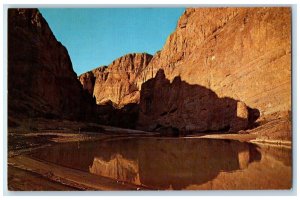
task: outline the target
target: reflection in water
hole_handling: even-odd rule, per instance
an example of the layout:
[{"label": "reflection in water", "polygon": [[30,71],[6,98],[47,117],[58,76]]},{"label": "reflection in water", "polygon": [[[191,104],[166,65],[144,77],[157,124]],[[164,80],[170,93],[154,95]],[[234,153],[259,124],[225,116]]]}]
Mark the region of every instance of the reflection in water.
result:
[{"label": "reflection in water", "polygon": [[[91,173],[119,180],[146,186],[157,189],[239,189],[246,188],[250,189],[269,188],[289,188],[291,182],[290,154],[286,151],[277,151],[275,148],[266,150],[252,144],[235,141],[225,140],[171,138],[167,139],[159,138],[135,138],[96,142],[86,142],[60,145],[37,152],[33,156],[47,161],[56,163],[60,165],[90,172]],[[272,180],[278,179],[277,174],[277,170],[281,171],[287,180],[282,181],[278,183]],[[257,181],[258,177],[262,178],[267,174],[269,175],[261,183]],[[269,164],[273,169],[268,169]]]},{"label": "reflection in water", "polygon": [[125,158],[123,158],[123,156],[119,154],[115,154],[115,155],[111,157],[111,160],[107,161],[100,159],[102,158],[95,157],[92,166],[88,169],[91,173],[99,175],[116,179],[133,183],[140,185],[141,184],[139,176],[139,172],[138,163],[132,160],[129,160]]}]

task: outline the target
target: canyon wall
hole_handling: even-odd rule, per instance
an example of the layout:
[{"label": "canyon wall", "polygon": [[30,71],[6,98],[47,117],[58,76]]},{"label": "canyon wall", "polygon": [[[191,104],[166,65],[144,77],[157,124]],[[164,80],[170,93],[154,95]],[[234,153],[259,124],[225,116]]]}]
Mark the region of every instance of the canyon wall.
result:
[{"label": "canyon wall", "polygon": [[66,48],[59,42],[56,39],[44,18],[37,9],[9,9],[8,12],[8,111],[9,121],[12,118],[41,117],[52,118],[62,118],[78,120],[84,120],[93,118],[95,106],[95,100],[87,92],[83,90],[75,72],[73,70],[71,61]]},{"label": "canyon wall", "polygon": [[181,80],[180,76],[175,77],[172,83],[167,79],[162,69],[160,69],[154,78],[150,79],[143,84],[141,90],[141,95],[139,110],[138,128],[149,130],[161,131],[165,132],[165,127],[173,127],[173,131],[177,129],[181,133],[187,133],[191,131],[227,131],[234,132],[248,128],[254,125],[255,120],[259,117],[259,111],[248,107],[244,103],[228,97],[219,98],[214,91],[195,84],[191,85],[186,82]]},{"label": "canyon wall", "polygon": [[122,107],[127,104],[132,103],[139,103],[139,91],[136,86],[135,79],[140,73],[149,63],[152,58],[152,55],[144,53],[134,53],[125,55],[115,60],[108,66],[103,66],[83,74],[78,77],[84,89],[88,90],[90,94],[96,97],[97,104],[104,104],[107,102],[111,102],[118,107]]},{"label": "canyon wall", "polygon": [[[123,70],[109,74],[104,72],[111,70],[122,69],[122,63],[126,63],[126,56],[118,60],[106,68],[99,68],[100,73],[96,76],[89,73],[80,78],[85,88],[96,97],[98,105],[104,101],[111,101],[120,107],[129,103],[139,103],[139,113],[137,125],[140,129],[154,130],[161,127],[174,127],[181,130],[202,131],[230,130],[235,131],[248,128],[259,116],[262,121],[288,114],[291,110],[291,9],[282,7],[262,7],[260,8],[188,8],[180,18],[175,31],[169,36],[162,50],[157,53],[140,67],[138,71],[129,75]],[[159,69],[163,71],[163,75],[158,74]],[[95,86],[91,87],[95,78]],[[92,81],[84,81],[89,78]]]},{"label": "canyon wall", "polygon": [[277,112],[291,110],[291,8],[274,7],[272,8],[192,8],[186,10],[179,20],[175,31],[170,35],[161,51],[155,55],[148,66],[143,71],[137,82],[139,87],[147,80],[154,77],[156,73],[159,69],[163,69],[167,78],[172,82],[176,76],[180,76],[181,80],[185,81],[189,84],[196,84],[207,88],[213,91],[220,97],[229,97],[237,100],[242,101],[251,107],[256,108],[260,111],[262,117]]}]

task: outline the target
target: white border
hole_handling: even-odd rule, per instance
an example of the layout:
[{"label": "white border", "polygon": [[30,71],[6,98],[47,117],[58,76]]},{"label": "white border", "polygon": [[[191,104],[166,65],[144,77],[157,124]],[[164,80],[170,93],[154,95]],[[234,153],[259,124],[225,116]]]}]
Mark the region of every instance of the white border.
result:
[{"label": "white border", "polygon": [[[193,6],[202,7],[216,7],[233,6],[237,7],[252,6],[289,6],[289,4],[293,4],[293,27],[292,31],[293,35],[292,40],[292,54],[293,58],[292,62],[293,82],[292,92],[293,98],[293,151],[294,162],[293,171],[293,191],[275,191],[271,190],[255,191],[181,191],[183,192],[176,191],[168,192],[170,191],[154,192],[85,192],[10,192],[6,190],[7,186],[6,175],[7,151],[7,139],[4,133],[2,138],[3,150],[1,153],[1,160],[3,168],[0,168],[1,178],[1,184],[0,186],[2,194],[7,195],[27,195],[21,199],[34,199],[41,195],[53,195],[60,199],[60,198],[65,199],[65,195],[72,196],[76,199],[88,196],[95,198],[93,195],[113,195],[118,196],[127,195],[133,195],[136,197],[130,197],[130,199],[140,196],[149,195],[160,196],[177,195],[171,199],[181,198],[184,196],[200,195],[205,196],[225,196],[224,199],[234,199],[241,195],[270,196],[277,195],[271,199],[282,199],[281,195],[296,195],[298,189],[295,182],[299,178],[299,174],[296,173],[297,169],[297,145],[299,138],[297,135],[297,125],[300,119],[296,117],[298,112],[297,103],[297,88],[299,88],[299,82],[297,79],[299,71],[297,68],[297,58],[299,55],[297,48],[298,44],[297,37],[299,17],[297,14],[298,3],[296,0],[290,1],[281,0],[276,2],[269,0],[264,1],[260,4],[263,1],[254,0],[249,3],[241,0],[227,1],[220,1],[212,0],[208,2],[203,2],[208,4],[194,0],[187,1],[185,0],[177,0],[175,5],[168,5],[176,2],[172,1],[158,0],[143,0],[143,2],[135,1],[127,1],[125,5],[123,1],[113,0],[108,1],[111,4],[97,4],[100,2],[93,0],[86,0],[83,2],[73,1],[51,0],[25,0],[21,2],[16,0],[4,0],[1,8],[3,25],[3,31],[1,31],[1,43],[3,47],[0,52],[3,63],[3,70],[0,70],[0,77],[4,77],[0,81],[0,86],[3,96],[0,101],[0,110],[2,111],[3,117],[0,121],[1,130],[5,133],[7,132],[6,123],[7,125],[7,95],[6,91],[7,85],[7,76],[6,59],[7,55],[6,32],[7,31],[6,24],[6,9],[9,7],[189,7]],[[285,198],[289,199],[291,198],[295,199],[295,196],[285,197]],[[254,198],[244,196],[243,199],[246,198]],[[229,197],[230,195],[235,197]]]}]

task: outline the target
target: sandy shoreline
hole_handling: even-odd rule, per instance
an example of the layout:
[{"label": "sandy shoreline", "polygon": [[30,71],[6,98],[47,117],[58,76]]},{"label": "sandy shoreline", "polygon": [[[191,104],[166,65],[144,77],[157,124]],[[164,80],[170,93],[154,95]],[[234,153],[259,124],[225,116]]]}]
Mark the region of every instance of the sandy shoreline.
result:
[{"label": "sandy shoreline", "polygon": [[[116,180],[104,177],[92,175],[90,173],[63,167],[50,163],[32,158],[27,155],[42,148],[47,148],[51,146],[64,143],[88,141],[102,141],[129,138],[142,138],[157,137],[161,138],[158,133],[148,132],[118,128],[106,126],[100,126],[105,131],[101,132],[78,132],[70,130],[65,131],[57,130],[47,130],[23,133],[24,132],[12,131],[8,133],[9,139],[8,164],[8,189],[12,191],[27,190],[143,190],[149,188],[139,185],[135,185],[130,183],[120,182]],[[290,138],[271,137],[267,137],[262,133],[269,131],[268,126],[263,127],[259,127],[242,134],[229,134],[203,133],[188,135],[183,138],[201,138],[216,139],[237,140],[241,142],[246,142],[278,147],[291,148],[291,142]],[[277,121],[277,132],[284,131]],[[43,184],[38,183],[43,182]]]}]

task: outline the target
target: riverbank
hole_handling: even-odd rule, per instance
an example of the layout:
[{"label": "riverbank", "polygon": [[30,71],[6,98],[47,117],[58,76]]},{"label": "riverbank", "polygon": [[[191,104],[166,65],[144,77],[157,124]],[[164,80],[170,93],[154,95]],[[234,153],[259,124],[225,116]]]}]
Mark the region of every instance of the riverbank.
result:
[{"label": "riverbank", "polygon": [[[40,149],[63,143],[90,141],[105,141],[132,137],[136,138],[153,137],[160,137],[158,133],[149,132],[112,127],[89,123],[85,124],[67,121],[55,121],[49,130],[51,125],[45,121],[43,128],[39,122],[40,127],[33,131],[21,129],[10,129],[8,135],[8,189],[12,191],[27,190],[137,190],[150,189],[146,187],[99,176],[95,177],[89,173],[60,166],[32,158],[27,155]],[[290,123],[283,119],[277,119],[257,127],[251,130],[243,131],[237,134],[199,133],[188,135],[183,138],[200,138],[219,139],[236,140],[242,142],[253,143],[285,148],[292,148]],[[58,128],[59,129],[52,128],[54,123],[58,127],[63,125],[64,129]]]},{"label": "riverbank", "polygon": [[[137,190],[146,189],[144,187],[107,178],[98,176],[96,177],[86,172],[63,167],[53,164],[31,158],[29,154],[40,149],[46,148],[63,143],[91,141],[103,141],[113,139],[131,137],[151,137],[157,135],[157,133],[146,132],[142,131],[125,129],[115,127],[103,126],[91,123],[84,124],[79,122],[63,121],[54,121],[47,123],[44,119],[40,119],[38,128],[34,128],[34,131],[21,127],[10,130],[8,134],[8,188],[10,191],[47,190],[59,191],[80,190]],[[52,125],[65,127],[63,129],[59,128],[55,130]]]}]

